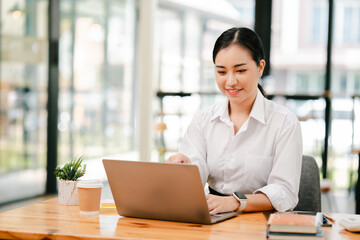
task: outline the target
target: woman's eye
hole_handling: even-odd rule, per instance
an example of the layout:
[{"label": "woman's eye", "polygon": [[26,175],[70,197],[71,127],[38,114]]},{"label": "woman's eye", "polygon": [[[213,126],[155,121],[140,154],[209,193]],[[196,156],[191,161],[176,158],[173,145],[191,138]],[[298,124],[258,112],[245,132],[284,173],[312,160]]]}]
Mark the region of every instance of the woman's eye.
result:
[{"label": "woman's eye", "polygon": [[243,73],[247,70],[243,69],[241,69],[236,71],[239,73]]},{"label": "woman's eye", "polygon": [[218,71],[219,74],[222,75],[226,74],[226,72],[224,71]]}]

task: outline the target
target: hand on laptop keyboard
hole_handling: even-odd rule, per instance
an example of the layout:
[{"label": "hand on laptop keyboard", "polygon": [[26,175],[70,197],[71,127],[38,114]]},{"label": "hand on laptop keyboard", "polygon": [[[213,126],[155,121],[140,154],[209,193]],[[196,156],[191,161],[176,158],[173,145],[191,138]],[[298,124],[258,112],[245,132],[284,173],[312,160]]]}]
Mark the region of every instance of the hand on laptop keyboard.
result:
[{"label": "hand on laptop keyboard", "polygon": [[177,154],[170,156],[166,161],[166,162],[173,163],[191,163],[190,159],[186,156],[184,154],[178,153]]},{"label": "hand on laptop keyboard", "polygon": [[206,197],[209,210],[210,214],[213,215],[217,214],[218,213],[230,212],[234,211],[239,208],[239,202],[232,196],[217,196],[212,194],[208,194]]}]

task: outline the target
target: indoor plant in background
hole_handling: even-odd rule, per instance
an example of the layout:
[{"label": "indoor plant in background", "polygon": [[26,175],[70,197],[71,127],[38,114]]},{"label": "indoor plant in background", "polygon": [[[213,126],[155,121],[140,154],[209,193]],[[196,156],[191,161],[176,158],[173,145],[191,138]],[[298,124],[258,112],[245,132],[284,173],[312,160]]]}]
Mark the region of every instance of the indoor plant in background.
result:
[{"label": "indoor plant in background", "polygon": [[78,157],[74,157],[70,162],[65,164],[62,168],[58,167],[55,170],[55,175],[59,178],[58,185],[58,198],[59,204],[64,205],[78,205],[79,201],[77,187],[77,180],[85,174],[86,168],[86,163],[82,167],[83,155]]}]

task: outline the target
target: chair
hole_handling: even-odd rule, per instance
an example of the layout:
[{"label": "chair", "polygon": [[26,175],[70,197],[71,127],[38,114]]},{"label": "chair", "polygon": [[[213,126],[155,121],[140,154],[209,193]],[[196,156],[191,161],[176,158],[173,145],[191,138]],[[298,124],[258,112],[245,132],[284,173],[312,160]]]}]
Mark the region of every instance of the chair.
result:
[{"label": "chair", "polygon": [[319,169],[317,164],[314,158],[310,156],[302,156],[302,166],[300,182],[299,191],[299,201],[297,205],[294,209],[294,211],[306,211],[321,212],[321,197],[320,182]]}]

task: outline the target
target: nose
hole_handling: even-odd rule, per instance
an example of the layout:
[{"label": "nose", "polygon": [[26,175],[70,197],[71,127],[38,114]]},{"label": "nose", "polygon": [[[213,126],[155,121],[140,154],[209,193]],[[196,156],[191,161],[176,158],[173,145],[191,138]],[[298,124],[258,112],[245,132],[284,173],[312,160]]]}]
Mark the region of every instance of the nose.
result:
[{"label": "nose", "polygon": [[229,86],[233,86],[237,84],[237,82],[235,74],[231,73],[230,73],[227,80],[227,85]]}]

